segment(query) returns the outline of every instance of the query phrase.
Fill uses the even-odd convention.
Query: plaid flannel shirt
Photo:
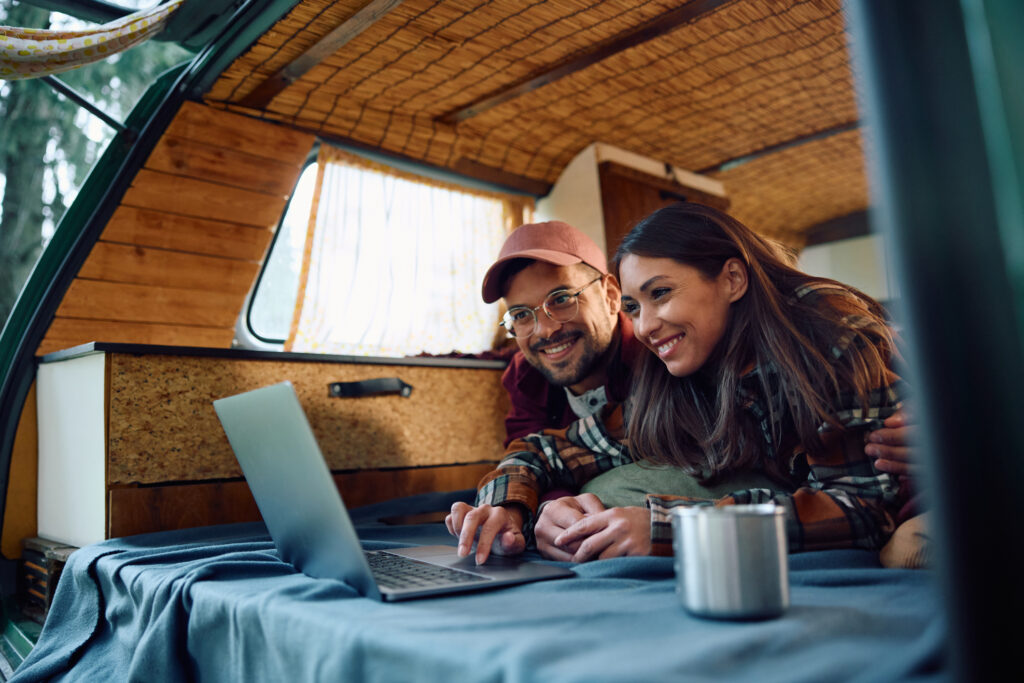
[[[772,436],[783,431],[768,421],[772,414],[778,422],[786,419],[786,410],[768,411],[769,400],[777,407],[783,404],[779,395],[765,395],[758,375],[775,372],[770,365],[754,367],[742,377],[739,400],[747,418],[754,420],[764,441],[765,457],[787,459],[795,489],[791,494],[765,489],[740,490],[715,501],[649,493],[646,502],[651,511],[652,554],[671,555],[670,508],[680,505],[723,505],[773,502],[787,509],[787,531],[790,552],[847,547],[878,549],[893,530],[893,517],[900,504],[898,478],[875,470],[872,459],[864,453],[864,433],[881,427],[881,422],[900,408],[904,386],[898,375],[889,371],[883,384],[870,393],[868,406],[863,407],[852,391],[843,391],[835,398],[833,415],[844,428],[841,432],[824,423],[819,430],[826,449],[815,456],[798,446],[786,454]],[[578,420],[565,429],[543,431],[512,442],[498,468],[481,479],[476,504],[521,504],[528,513],[523,529],[531,539],[540,494],[558,487],[574,491],[599,474],[633,461],[624,438],[625,431],[622,405],[610,405],[599,415]],[[853,296],[847,291],[827,285],[813,285],[796,292],[797,297],[818,305],[832,297]],[[854,337],[848,332],[828,345],[827,354],[839,361]],[[858,315],[845,318],[847,329],[868,329],[874,322]]]

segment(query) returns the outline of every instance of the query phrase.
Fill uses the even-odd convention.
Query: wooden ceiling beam
[[[465,158],[458,158],[450,168],[457,173],[516,191],[539,197],[546,196],[551,190],[553,184],[512,173]]]
[[[810,227],[804,231],[806,247],[868,235],[872,233],[867,209],[831,219]]]
[[[662,15],[634,29],[598,43],[585,52],[547,70],[484,96],[465,106],[437,117],[438,122],[454,124],[476,116],[494,107],[593,65],[613,55],[666,34],[685,24],[690,23],[734,0],[694,0],[684,6]]]
[[[552,183],[513,173],[460,156],[452,163],[446,166],[430,164],[422,159],[394,152],[343,136],[321,134],[320,139],[354,151],[362,151],[377,157],[386,164],[391,160],[412,165],[414,173],[430,175],[429,171],[436,171],[442,174],[451,174],[468,179],[480,181],[510,191],[538,197],[546,196],[552,189]]]
[[[749,162],[776,152],[834,136],[860,128],[861,124],[859,120],[845,123],[809,134],[799,136],[789,140],[767,146],[746,154],[728,159],[697,171],[698,174],[707,174],[727,171]]]
[[[274,97],[347,43],[356,37],[397,6],[401,4],[402,0],[370,0],[370,2],[294,60],[265,80],[236,104],[261,110],[267,106]]]

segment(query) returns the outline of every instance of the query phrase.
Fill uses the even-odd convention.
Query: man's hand
[[[444,521],[450,533],[459,538],[457,553],[462,557],[467,557],[470,553],[475,539],[477,545],[475,561],[479,565],[485,562],[493,549],[499,555],[513,555],[522,553],[527,545],[522,531],[523,521],[523,511],[516,505],[505,507],[486,504],[476,507],[457,501]]]
[[[561,561],[571,561],[578,548],[580,541],[564,545],[558,544],[554,541],[567,529],[587,515],[605,511],[605,507],[595,494],[582,494],[577,496],[566,496],[545,504],[535,525],[534,532],[539,553],[546,558]]]
[[[882,472],[898,475],[913,475],[917,470],[917,465],[911,462],[913,457],[913,450],[911,446],[915,427],[909,423],[909,419],[904,411],[900,410],[885,420],[884,427],[868,434],[865,449],[865,454],[876,458],[875,467]]]
[[[649,555],[651,550],[650,527],[650,511],[642,507],[619,507],[588,515],[573,524],[554,540],[555,547],[564,547],[576,545],[577,549],[570,559],[575,562],[623,556]]]

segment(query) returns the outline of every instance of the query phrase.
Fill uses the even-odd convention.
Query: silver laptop
[[[311,577],[341,579],[367,597],[389,601],[482,589],[574,575],[571,570],[555,566],[492,555],[484,565],[476,566],[472,556],[460,559],[453,546],[423,546],[382,551],[364,551],[290,381],[214,401],[214,406],[271,536],[282,559]]]

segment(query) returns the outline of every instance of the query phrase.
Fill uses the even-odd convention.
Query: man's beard
[[[570,386],[580,383],[593,372],[599,363],[603,354],[596,349],[593,338],[579,332],[560,335],[550,338],[544,338],[530,345],[530,353],[524,354],[527,360],[546,378],[548,382],[557,386]],[[551,363],[547,362],[543,352],[533,347],[538,346],[547,346],[571,340],[580,346],[579,350],[574,349],[574,357],[563,362]]]

